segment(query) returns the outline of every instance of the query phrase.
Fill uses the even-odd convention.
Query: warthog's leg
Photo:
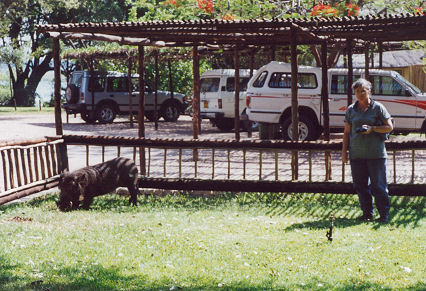
[[[83,201],[82,208],[86,210],[87,210],[91,207],[90,206],[93,201],[93,197],[85,197]]]
[[[136,186],[134,185],[129,186],[128,188],[130,195],[129,203],[130,203],[135,206],[137,205],[137,195],[139,191],[138,190]]]

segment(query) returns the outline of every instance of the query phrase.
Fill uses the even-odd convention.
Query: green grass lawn
[[[8,107],[0,106],[0,115],[9,114],[20,114],[33,113],[31,114],[37,113],[41,114],[52,113],[54,112],[54,107],[42,107],[41,110],[37,107],[18,107],[17,106],[16,111],[14,107]]]
[[[361,223],[354,219],[361,214],[357,198],[351,195],[273,194],[246,193],[237,195],[227,194],[207,198],[182,195],[141,198],[138,207],[128,206],[127,197],[112,195],[96,198],[90,211],[58,212],[55,202],[56,195],[41,198],[25,203],[0,207],[0,290],[264,290],[346,290],[397,289],[426,290],[425,252],[426,222],[424,209],[426,197],[402,198],[392,197],[391,223],[384,225],[375,222]],[[332,243],[326,239],[332,213],[336,217]]]

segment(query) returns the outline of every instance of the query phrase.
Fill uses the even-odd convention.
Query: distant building
[[[409,81],[418,87],[422,92],[426,91],[426,50],[416,49],[418,50],[404,50],[388,51],[383,53],[383,70],[392,70],[396,71]],[[364,54],[353,54],[353,68],[365,68],[365,58]],[[372,59],[370,56],[370,63],[373,62],[374,66],[370,64],[370,68],[379,68],[379,54],[375,52]],[[336,67],[344,67],[343,57],[340,57]]]

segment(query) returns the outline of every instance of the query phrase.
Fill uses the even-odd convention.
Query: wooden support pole
[[[144,46],[138,46],[138,65],[139,83],[138,118],[138,138],[145,138],[144,114],[145,87],[144,80],[144,70],[145,72],[144,65]],[[139,147],[140,171],[142,175],[146,175],[145,147]]]
[[[367,80],[369,80],[369,64],[370,66],[369,62],[370,58],[369,53],[370,49],[370,45],[368,42],[366,45],[366,49],[364,54],[365,60],[365,77],[363,77]]]
[[[199,82],[200,82],[199,59],[198,47],[194,45],[193,50],[193,91],[194,91],[192,107],[193,105],[193,139],[198,139],[199,131],[199,125],[200,119],[199,120],[200,113],[199,115],[200,105],[199,107],[200,101],[200,86]]]
[[[61,97],[61,87],[60,64],[60,48],[59,39],[53,39],[53,48],[54,70],[54,103],[55,117],[55,121],[56,135],[63,135],[63,130],[61,116],[61,103],[60,105]]]
[[[347,103],[347,107],[348,106],[352,104],[352,89],[351,89],[353,81],[353,68],[352,49],[352,40],[347,38],[346,45],[347,56],[348,68],[347,94],[348,96]]]
[[[172,70],[171,61],[169,58],[167,61],[168,65],[169,75],[169,84],[171,95],[171,99],[175,98],[174,97],[174,88],[173,79]]]
[[[90,67],[89,72],[90,70],[90,76],[91,104],[91,110],[88,112],[89,118],[92,122],[95,122],[96,118],[95,103],[95,90],[96,92],[95,83],[95,74],[93,60],[91,60],[90,63]]]
[[[144,114],[145,89],[144,78],[145,69],[144,68],[144,47],[142,46],[138,46],[138,63],[139,85],[139,94],[138,115],[138,127],[139,125],[138,136],[140,138],[144,138],[145,136]]]
[[[291,96],[292,130],[292,140],[296,142],[299,138],[298,127],[298,95],[297,97],[298,91],[298,75],[297,52],[297,45],[296,32],[293,27],[291,30]]]
[[[383,67],[383,46],[382,42],[380,42],[378,43],[379,59],[379,69],[382,69]]]
[[[240,133],[239,102],[240,89],[239,82],[240,78],[239,77],[239,54],[238,47],[234,47],[234,72],[235,70],[234,77],[234,88],[235,92],[234,97],[234,115],[235,113],[234,122],[235,134],[235,138],[238,142],[240,139]]]
[[[250,77],[251,79],[254,73],[254,63],[255,53],[255,49],[251,49],[250,52]],[[252,136],[252,121],[249,120],[246,120],[247,124],[248,124],[247,129],[247,134],[250,139]],[[248,117],[246,118],[248,119]]]
[[[298,114],[298,75],[297,52],[297,37],[296,39],[297,34],[296,30],[292,26],[291,31],[291,95],[291,99],[292,127],[292,141],[298,141],[299,139],[298,125],[299,121]],[[298,180],[298,151],[292,151],[292,161],[291,165],[292,169],[292,180]]]
[[[55,117],[55,121],[56,135],[63,135],[63,129],[61,117],[61,110],[60,106],[61,98],[61,90],[60,57],[60,46],[59,39],[53,39],[53,48],[54,70],[54,97]],[[57,155],[58,163],[58,168],[60,172],[61,172],[68,168],[68,160],[67,149],[66,145],[62,143],[58,147]],[[37,168],[34,170],[37,171]]]
[[[328,89],[328,77],[327,54],[327,45],[326,41],[323,41],[321,45],[321,52],[322,74],[322,85],[321,96],[323,108],[323,119],[324,135],[324,139],[327,141],[331,140],[330,139],[330,135],[329,112]]]
[[[159,117],[158,110],[158,81],[159,77],[158,58],[158,50],[155,50],[154,55],[155,76],[154,87],[154,93],[155,91],[154,100],[154,118],[155,130],[158,130],[158,121]]]
[[[130,127],[132,128],[134,127],[133,120],[133,100],[132,102],[133,95],[133,91],[131,78],[132,64],[132,59],[130,56],[128,59],[128,73],[127,80],[128,84],[129,102],[129,111]]]

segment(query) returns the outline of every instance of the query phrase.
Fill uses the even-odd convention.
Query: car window
[[[79,88],[81,88],[83,78],[83,74],[73,74],[70,81],[70,84],[72,84]]]
[[[110,92],[128,92],[128,82],[127,78],[123,77],[108,77],[107,80],[107,91]]]
[[[346,94],[348,93],[347,89],[348,83],[348,76],[346,75],[332,75],[331,80],[331,94]],[[354,75],[353,79],[356,80],[360,78],[360,75]],[[352,93],[354,94],[354,92],[352,89]]]
[[[259,76],[253,83],[253,87],[255,87],[260,88],[264,86],[266,79],[268,75],[268,72],[267,71],[263,71]]]
[[[235,91],[234,85],[235,79],[234,77],[228,77],[226,83],[226,91],[231,92]],[[249,80],[249,78],[247,77],[242,77],[244,78],[240,78],[240,82],[239,87],[240,85],[240,91],[247,91],[247,84]]]
[[[103,92],[105,88],[105,78],[101,77],[95,77],[94,79],[93,77],[93,81],[94,91],[97,92]],[[92,86],[90,79],[89,82],[88,91],[91,92]]]
[[[401,96],[405,95],[404,92],[404,88],[395,80],[392,77],[388,76],[382,76],[372,75],[374,76],[370,76],[370,81],[372,84],[373,89],[372,90],[372,94],[375,95],[382,95]]]
[[[200,88],[201,92],[218,92],[219,88],[220,80],[220,78],[202,78],[200,81]]]
[[[421,90],[415,86],[415,85],[411,83],[401,75],[399,73],[395,73],[395,77],[400,83],[404,83],[405,84],[413,90],[415,94],[420,94],[421,92]]]
[[[135,92],[139,92],[139,79],[137,77],[133,77],[131,78],[132,86],[132,91]],[[152,92],[153,90],[147,82],[145,80],[145,92]]]
[[[268,85],[271,88],[291,88],[291,73],[280,72],[276,72],[272,74],[270,79]],[[316,75],[312,73],[299,73],[298,76],[298,88],[305,89],[313,89],[318,87],[317,78],[316,80]]]

